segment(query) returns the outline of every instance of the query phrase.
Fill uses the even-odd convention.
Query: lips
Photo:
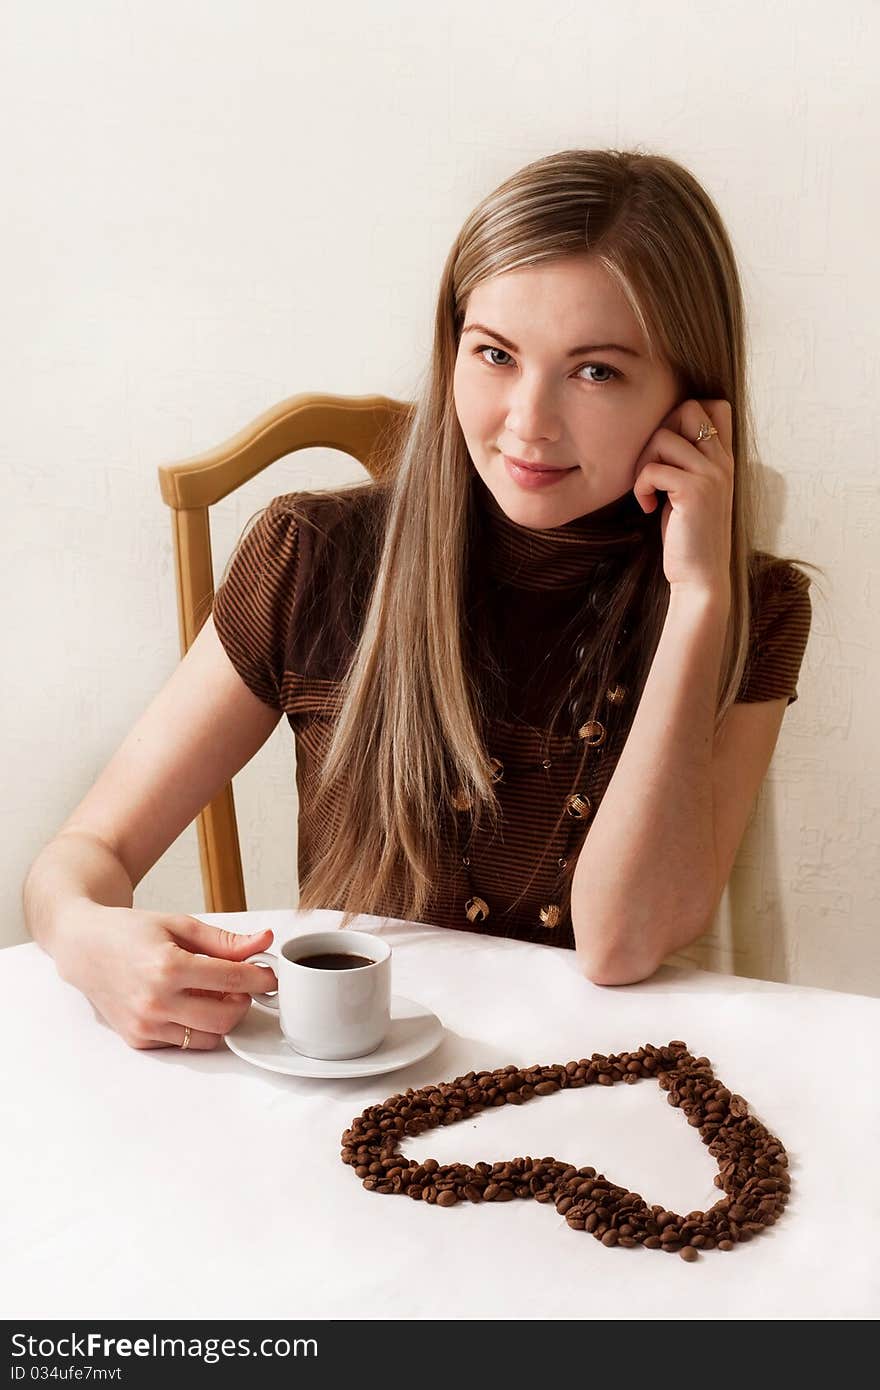
[[[505,460],[509,463],[521,468],[525,468],[531,471],[545,473],[573,471],[573,467],[564,467],[536,462],[531,462],[511,456],[504,455]]]
[[[576,467],[568,468],[528,465],[524,465],[507,456],[503,456],[505,469],[512,481],[520,487],[529,490],[545,489],[554,486],[573,472],[578,471]]]

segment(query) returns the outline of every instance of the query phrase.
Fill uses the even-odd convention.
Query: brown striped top
[[[559,874],[574,871],[571,816],[556,830],[558,816],[572,790],[572,737],[547,729],[551,707],[572,675],[571,634],[583,619],[585,589],[601,571],[626,562],[657,518],[643,513],[632,492],[597,511],[556,528],[536,532],[511,521],[475,472],[469,603],[491,637],[495,669],[494,702],[484,730],[488,754],[504,766],[496,788],[503,816],[497,832],[482,828],[466,845],[459,842],[461,818],[449,813],[457,828],[443,837],[445,860],[423,919],[431,924],[573,948],[575,943],[568,911],[555,926],[542,922],[539,909],[558,898]],[[388,496],[374,481],[325,498],[300,491],[275,497],[244,537],[212,605],[216,630],[241,678],[261,700],[286,714],[294,733],[299,804],[298,867],[301,880],[323,847],[332,819],[313,816],[318,769],[339,707],[340,683],[354,654],[378,559],[371,523]],[[749,662],[737,698],[747,703],[784,697],[792,704],[811,624],[810,579],[789,564],[763,570],[760,592],[754,594]],[[583,788],[594,815],[625,743],[625,731],[596,748]],[[463,905],[476,893],[491,909],[486,920],[469,922]],[[393,896],[376,911],[394,918],[405,914]]]

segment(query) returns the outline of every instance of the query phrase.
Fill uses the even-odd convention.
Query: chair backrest
[[[180,649],[185,654],[211,610],[214,593],[209,508],[279,459],[304,448],[324,447],[342,451],[357,459],[377,480],[386,474],[396,446],[413,410],[412,404],[381,396],[348,397],[310,393],[291,396],[262,413],[243,429],[211,451],[158,468],[161,496],[172,511]],[[245,911],[246,901],[232,783],[197,815],[198,843],[206,912]]]

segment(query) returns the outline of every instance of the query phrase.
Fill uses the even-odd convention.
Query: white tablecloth
[[[2,1222],[0,1300],[4,1318],[492,1318],[834,1319],[876,1317],[880,1311],[876,1163],[880,1126],[876,1077],[880,1000],[669,967],[635,987],[602,988],[583,979],[572,951],[376,918],[358,922],[393,944],[393,992],[423,1001],[439,1014],[449,1033],[434,1054],[398,1072],[355,1080],[302,1080],[255,1068],[224,1046],[213,1052],[130,1049],[34,943],[0,951],[2,1054]],[[340,1135],[363,1109],[408,1088],[499,1065],[560,1062],[682,1038],[785,1144],[793,1181],[790,1203],[777,1225],[728,1253],[712,1251],[689,1265],[673,1254],[607,1247],[568,1226],[552,1205],[522,1199],[501,1205],[463,1203],[449,1209],[367,1191],[340,1158]],[[490,1111],[406,1141],[410,1154],[472,1163],[521,1156],[553,1156],[597,1171],[677,1211],[705,1209],[719,1198],[712,1155],[655,1082],[589,1088]],[[336,912],[257,911],[244,914],[193,914],[236,931],[273,928],[274,948],[296,932],[338,923]]]

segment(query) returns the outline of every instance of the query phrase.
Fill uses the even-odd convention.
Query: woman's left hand
[[[668,494],[661,518],[664,573],[673,591],[686,589],[729,601],[734,467],[732,452],[732,408],[725,399],[705,400],[686,399],[675,406],[653,434],[636,462],[634,492],[644,512],[651,512],[658,506],[657,491]],[[713,425],[719,433],[694,444],[703,422]]]

